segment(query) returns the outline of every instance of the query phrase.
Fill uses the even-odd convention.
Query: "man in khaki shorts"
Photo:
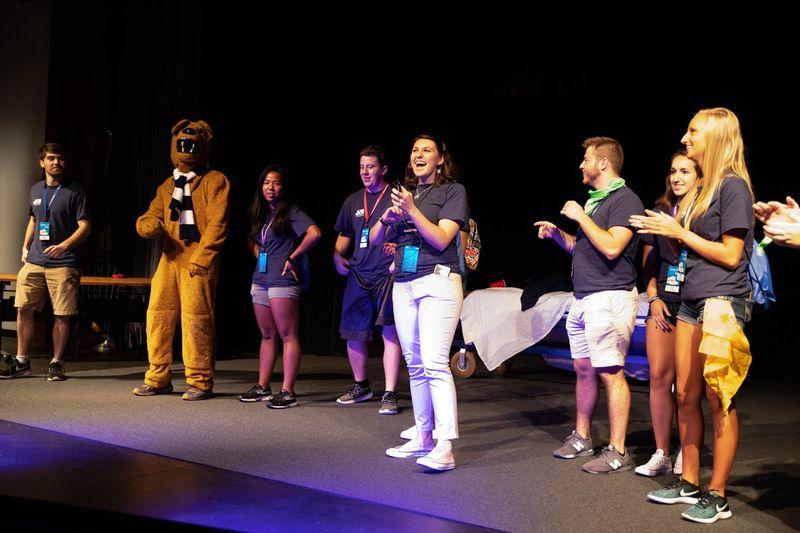
[[[80,273],[77,267],[80,256],[80,244],[90,233],[89,213],[83,188],[79,184],[69,181],[64,175],[65,163],[63,146],[55,143],[46,143],[39,149],[39,163],[46,178],[32,185],[29,196],[29,220],[23,242],[21,259],[24,264],[17,276],[15,305],[18,309],[17,322],[18,347],[16,356],[6,356],[0,363],[0,378],[14,378],[30,374],[29,348],[34,331],[34,311],[41,311],[49,294],[55,317],[53,332],[54,353],[45,378],[49,381],[62,381],[66,378],[62,357],[68,340],[70,317],[77,314],[80,279]]]
[[[553,453],[556,458],[568,459],[595,454],[591,437],[591,421],[598,397],[598,377],[606,388],[610,427],[610,443],[599,456],[583,465],[583,470],[590,473],[613,473],[632,469],[633,463],[624,446],[630,407],[630,393],[623,370],[636,315],[637,300],[635,259],[638,242],[636,234],[629,224],[629,216],[644,213],[644,205],[619,176],[623,160],[622,148],[616,140],[605,137],[595,137],[584,141],[585,154],[580,167],[583,177],[583,184],[591,187],[590,196],[584,207],[573,201],[566,202],[560,213],[580,225],[577,236],[570,235],[549,222],[536,222],[540,239],[552,239],[573,257],[572,273],[574,297],[566,324],[577,379],[576,390],[576,428]]]

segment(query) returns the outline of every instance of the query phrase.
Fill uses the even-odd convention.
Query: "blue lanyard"
[[[49,209],[51,206],[57,195],[61,191],[62,185],[58,186],[49,204],[48,205],[47,198],[47,187],[46,183],[43,187],[43,205],[45,212],[45,221],[49,221]]]

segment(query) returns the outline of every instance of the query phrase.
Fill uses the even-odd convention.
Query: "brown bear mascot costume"
[[[205,121],[193,122],[183,119],[172,128],[171,158],[176,170],[160,186],[146,213],[137,219],[136,230],[141,237],[151,239],[163,235],[163,249],[152,284],[146,322],[148,356],[150,365],[143,384],[133,390],[137,396],[147,396],[172,393],[171,372],[173,338],[179,317],[182,330],[182,352],[188,389],[181,398],[185,400],[201,400],[211,397],[213,385],[215,338],[214,306],[220,251],[227,233],[229,209],[229,182],[226,175],[208,168],[212,130]]]

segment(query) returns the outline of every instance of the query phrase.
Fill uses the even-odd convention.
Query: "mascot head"
[[[172,127],[171,159],[176,168],[181,172],[188,172],[206,165],[209,161],[211,141],[213,137],[213,131],[206,121],[192,121],[183,118]]]

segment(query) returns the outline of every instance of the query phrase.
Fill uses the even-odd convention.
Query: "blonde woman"
[[[744,147],[737,116],[727,108],[713,108],[699,111],[692,120],[681,142],[686,146],[688,157],[697,163],[704,177],[703,187],[681,225],[679,221],[667,214],[648,211],[646,216],[632,217],[631,222],[642,232],[675,239],[687,253],[686,272],[676,330],[676,378],[680,432],[683,457],[683,474],[665,488],[649,493],[648,499],[662,503],[687,503],[694,504],[681,515],[688,520],[707,523],[732,517],[725,492],[738,444],[739,426],[735,400],[726,410],[716,392],[704,382],[705,355],[698,352],[703,335],[703,323],[713,319],[706,308],[731,310],[741,328],[749,319],[753,303],[748,298],[751,289],[747,273],[748,257],[752,250],[754,221],[752,211],[753,195],[751,182],[744,160]],[[701,402],[704,391],[711,409],[714,428],[713,465],[712,476],[706,491],[701,490],[699,457],[704,435]]]

